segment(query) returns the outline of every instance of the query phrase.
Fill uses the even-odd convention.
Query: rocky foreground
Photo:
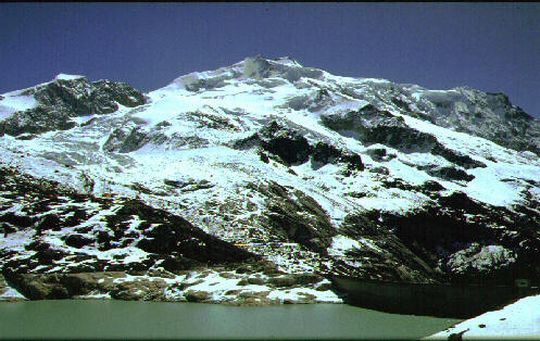
[[[23,231],[5,229],[3,242],[10,244],[10,251],[0,255],[0,261],[4,264],[3,275],[0,279],[0,300],[84,298],[222,303],[238,305],[260,305],[288,303],[342,302],[331,290],[330,281],[312,273],[296,275],[279,271],[276,265],[242,249],[211,236],[181,218],[147,205],[137,199],[115,198],[99,198],[70,191],[59,184],[24,176],[12,169],[2,168],[0,172],[0,189],[4,194],[1,208],[18,206],[18,214],[5,213],[1,218],[10,225],[34,227]],[[25,244],[30,234],[34,242]],[[5,193],[25,193],[21,195],[5,195]],[[96,248],[84,248],[97,243]]]

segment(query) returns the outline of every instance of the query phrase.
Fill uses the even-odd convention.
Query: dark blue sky
[[[16,4],[0,4],[0,93],[29,86],[49,80],[60,72],[86,75],[93,80],[104,78],[127,82],[146,92],[164,86],[177,76],[191,72],[213,69],[240,61],[245,57],[260,54],[268,57],[291,56],[304,65],[318,67],[338,75],[385,78],[402,83],[414,83],[430,88],[445,89],[460,85],[466,85],[486,91],[507,93],[513,103],[540,118],[540,3],[418,3],[414,4],[402,3],[280,3],[160,3],[78,3]]]

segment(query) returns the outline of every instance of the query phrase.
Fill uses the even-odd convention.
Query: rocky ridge
[[[268,304],[284,302],[339,302],[326,277],[335,274],[382,280],[416,282],[479,282],[512,283],[515,278],[540,279],[540,199],[539,122],[511,104],[506,96],[464,88],[437,91],[378,79],[338,77],[316,68],[304,67],[290,58],[270,59],[255,57],[214,71],[198,72],[180,77],[167,86],[144,95],[125,84],[107,81],[89,82],[86,78],[64,76],[33,88],[4,94],[0,102],[2,173],[0,223],[6,236],[0,242],[2,271],[8,283],[30,299],[62,297],[111,297],[115,298]]]

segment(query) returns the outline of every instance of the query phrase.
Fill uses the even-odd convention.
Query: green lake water
[[[246,338],[267,339],[344,339],[394,339],[398,338],[415,339],[430,335],[461,321],[453,319],[391,314],[365,309],[343,304],[324,304],[290,305],[255,307],[239,307],[211,304],[144,302],[97,300],[51,300],[8,303],[0,303],[0,338],[12,339],[17,338],[60,338],[81,339],[85,338],[128,339],[242,339]]]

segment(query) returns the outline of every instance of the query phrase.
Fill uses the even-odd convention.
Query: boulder
[[[282,276],[269,278],[268,281],[269,284],[276,287],[290,287],[294,286],[298,284],[298,280],[297,276],[291,275],[284,275]]]
[[[162,279],[153,279],[142,278],[131,281],[124,281],[118,284],[110,293],[111,297],[115,299],[128,300],[148,300],[159,301],[164,300],[164,289],[169,285]]]
[[[258,285],[264,285],[266,283],[264,279],[259,277],[249,277],[247,280],[247,281],[249,284]]]
[[[65,240],[66,245],[77,248],[80,248],[94,243],[94,240],[92,239],[79,234],[71,234],[66,237]]]
[[[207,301],[210,297],[210,293],[204,291],[188,290],[184,292],[185,299],[189,302],[193,302],[198,303]]]

